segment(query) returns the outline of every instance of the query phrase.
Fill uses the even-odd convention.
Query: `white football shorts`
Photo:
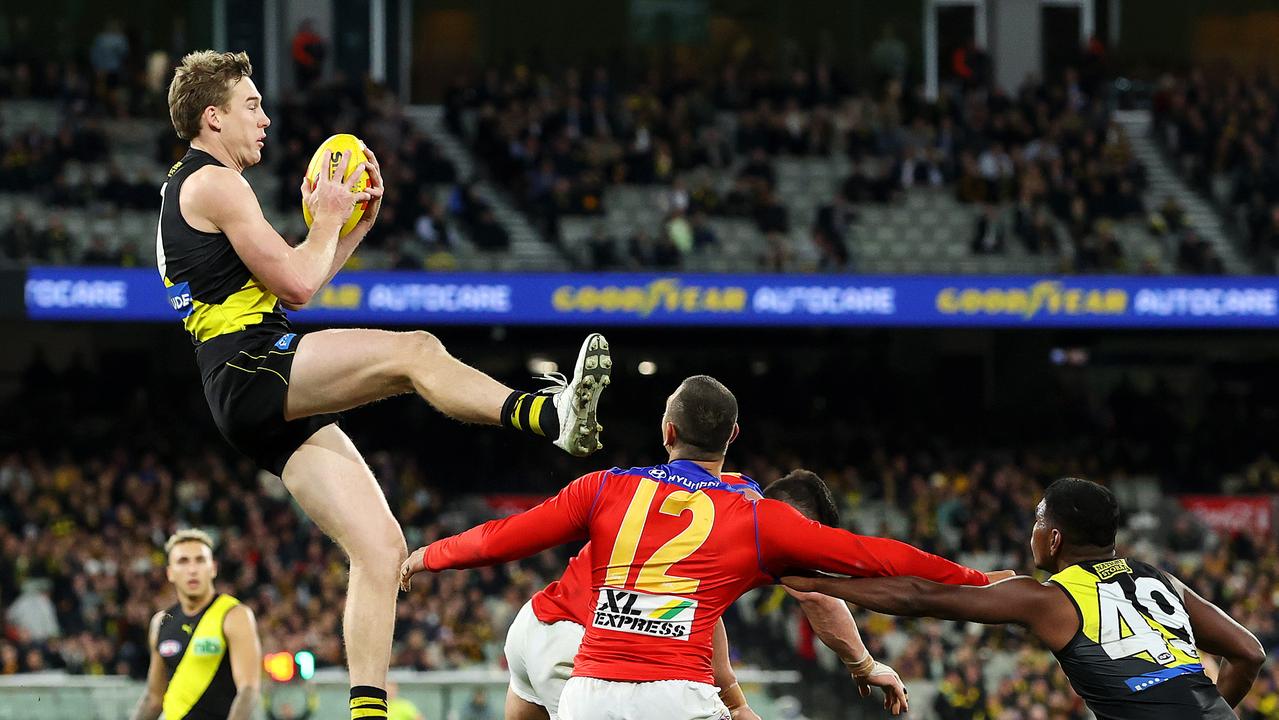
[[[562,691],[573,670],[575,657],[586,630],[581,625],[568,621],[546,624],[537,619],[530,600],[522,607],[508,630],[504,650],[510,672],[510,689],[522,699],[546,708],[552,720],[556,720]]]
[[[673,680],[649,682],[619,682],[583,677],[571,677],[565,685],[559,704],[558,720],[730,720],[731,714],[719,697],[717,688],[712,685],[685,680]]]

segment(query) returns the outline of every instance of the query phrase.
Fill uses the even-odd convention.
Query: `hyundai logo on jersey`
[[[660,483],[667,483],[677,485],[691,492],[714,489],[740,493],[745,490],[749,489],[762,494],[759,485],[752,479],[744,475],[733,473],[728,475],[741,480],[741,484],[732,484],[714,476],[693,461],[677,460],[667,464],[656,466],[625,469],[613,468],[610,473],[622,475],[637,475],[650,478]]]

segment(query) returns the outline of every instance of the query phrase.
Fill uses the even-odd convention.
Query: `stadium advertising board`
[[[304,309],[291,316],[300,323],[449,324],[733,325],[738,326],[792,325],[1030,327],[1279,327],[1279,278],[1257,277],[1212,278],[1078,277],[593,274],[343,272]],[[25,282],[26,315],[33,320],[162,321],[178,320],[185,308],[174,309],[154,269],[31,268]]]
[[[1186,495],[1179,498],[1181,505],[1193,514],[1206,526],[1219,533],[1227,535],[1244,532],[1261,539],[1270,537],[1274,526],[1275,498],[1271,496],[1242,496]]]

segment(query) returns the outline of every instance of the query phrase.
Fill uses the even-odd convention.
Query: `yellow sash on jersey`
[[[233,597],[224,594],[217,597],[204,614],[192,633],[182,657],[171,678],[163,700],[163,709],[165,720],[181,720],[201,698],[214,678],[227,652],[227,644],[223,629],[223,621],[228,611],[241,603]]]
[[[218,336],[242,330],[261,321],[264,314],[274,311],[279,299],[252,275],[242,287],[219,304],[211,304],[191,299],[188,313],[183,320],[184,327],[197,341],[202,342]],[[164,281],[167,288],[172,288],[175,284],[165,276]]]

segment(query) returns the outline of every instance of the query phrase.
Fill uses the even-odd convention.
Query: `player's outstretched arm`
[[[1180,593],[1187,611],[1198,648],[1224,658],[1220,665],[1216,681],[1220,693],[1232,708],[1238,705],[1251,689],[1266,659],[1265,649],[1253,634],[1212,603],[1204,599],[1175,577],[1168,575],[1169,579]]]
[[[784,577],[781,582],[788,587],[805,592],[817,592],[839,598],[877,612],[896,615],[997,624],[1013,623],[1025,626],[1054,650],[1064,647],[1078,628],[1077,617],[1073,606],[1061,591],[1024,575],[1003,580],[986,586],[949,585],[912,577],[846,578]]]
[[[810,570],[816,570],[856,577],[913,576],[950,584],[986,585],[989,581],[985,574],[895,540],[857,535],[844,530],[828,527],[806,518],[793,508],[781,502],[766,499],[756,502],[756,516],[761,558],[765,572],[775,576]]]
[[[303,189],[304,201],[311,206],[314,220],[306,240],[296,247],[290,247],[265,218],[256,196],[247,182],[239,173],[223,168],[211,168],[193,175],[183,187],[181,212],[188,222],[206,220],[226,234],[237,254],[257,279],[286,304],[295,307],[305,304],[328,281],[338,245],[338,233],[356,203],[381,194],[381,188],[372,188],[358,194],[350,191],[364,169],[359,167],[346,182],[322,176],[314,189]],[[343,170],[349,161],[349,156],[338,165]]]
[[[168,676],[163,660],[158,651],[158,637],[160,626],[165,615],[163,610],[153,616],[149,627],[150,660],[144,692],[135,708],[130,720],[156,720],[162,712],[163,698],[168,682]]]
[[[262,662],[262,652],[254,615],[250,608],[242,604],[231,609],[224,618],[223,631],[227,639],[232,675],[236,685],[237,693],[226,720],[251,720],[259,698],[259,685]]]
[[[423,571],[437,572],[450,569],[463,569],[499,564],[527,557],[552,547],[576,540],[587,539],[590,512],[604,480],[605,473],[594,473],[573,481],[556,495],[528,511],[482,524],[457,535],[439,540],[410,554],[401,567],[401,588],[408,591],[412,576]]]
[[[884,708],[895,715],[908,711],[908,700],[905,688],[896,672],[890,667],[875,660],[866,648],[851,612],[846,602],[838,598],[815,592],[802,592],[786,586],[786,592],[796,599],[818,638],[839,656],[852,675],[862,697],[869,697],[872,686],[881,687],[884,693]]]

